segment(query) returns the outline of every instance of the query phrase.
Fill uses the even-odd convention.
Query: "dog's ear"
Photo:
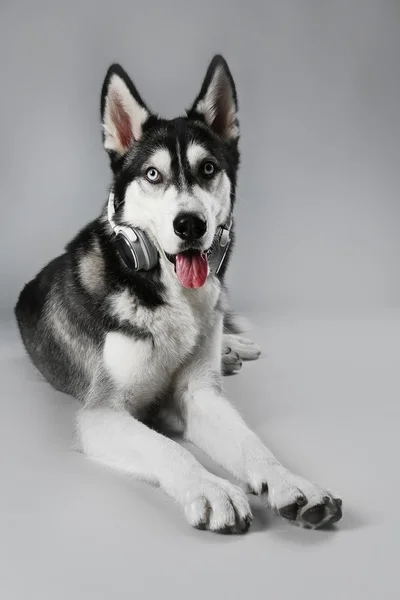
[[[191,108],[187,113],[189,118],[198,119],[202,120],[220,137],[225,140],[233,140],[238,138],[239,134],[239,130],[237,116],[238,105],[236,92],[234,82],[228,66],[226,62],[222,56],[218,55],[214,57],[209,66],[199,94],[195,100]]]
[[[103,85],[101,95],[101,116],[103,131],[103,145],[112,158],[120,159],[142,135],[142,127],[150,115],[149,111],[129,77],[119,64],[113,64],[108,70]]]

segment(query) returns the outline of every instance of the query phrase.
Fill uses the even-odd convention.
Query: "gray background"
[[[393,600],[398,598],[399,515],[400,482],[398,478],[400,370],[399,198],[400,2],[380,0],[201,1],[103,2],[0,1],[0,92],[2,213],[0,243],[0,475],[0,597],[6,600],[103,600],[133,598],[200,599],[263,597],[281,600]],[[73,450],[74,416],[78,403],[51,389],[31,368],[16,332],[11,310],[19,290],[85,223],[99,213],[111,177],[100,137],[99,98],[101,83],[109,63],[120,60],[154,110],[173,117],[191,103],[198,90],[210,57],[216,52],[226,55],[239,91],[243,159],[237,208],[239,241],[230,274],[233,305],[250,316],[255,326],[250,336],[264,348],[264,358],[245,366],[239,376],[225,379],[226,391],[250,425],[290,469],[340,493],[344,500],[344,519],[331,531],[302,531],[264,510],[252,497],[254,521],[248,535],[239,537],[218,536],[190,529],[176,505],[159,491],[86,461]],[[223,474],[207,458],[196,453],[211,471]]]
[[[80,227],[100,212],[110,178],[107,159],[101,145],[99,118],[99,94],[106,69],[113,60],[121,62],[153,109],[167,116],[177,116],[195,98],[212,54],[223,52],[235,77],[240,101],[242,165],[237,209],[238,244],[230,275],[233,302],[238,309],[256,311],[346,312],[399,306],[400,298],[398,263],[400,255],[399,149],[400,129],[400,2],[396,0],[274,1],[203,0],[83,2],[2,1],[0,17],[0,54],[2,82],[0,99],[1,131],[2,232],[0,243],[2,272],[1,307],[8,312],[22,283],[59,252]]]

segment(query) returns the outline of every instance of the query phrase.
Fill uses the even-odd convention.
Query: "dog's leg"
[[[88,456],[111,467],[159,485],[183,507],[188,521],[195,527],[207,528],[216,531],[227,529],[233,532],[244,532],[248,527],[252,517],[246,494],[238,487],[209,473],[188,451],[170,439],[151,429],[134,417],[128,409],[140,412],[142,388],[151,383],[145,379],[146,369],[152,357],[152,344],[147,340],[131,338],[118,332],[109,332],[104,343],[102,360],[98,365],[84,399],[84,408],[78,413],[78,431],[83,452]]]
[[[228,531],[240,534],[248,529],[251,519],[251,513],[247,497],[241,489],[227,481],[212,475],[185,449],[173,441],[150,429],[135,419],[126,411],[98,408],[83,408],[78,415],[78,431],[83,450],[86,455],[109,466],[142,479],[159,485],[183,507],[189,523],[198,528],[205,528],[215,531]]]
[[[341,516],[341,500],[328,491],[292,473],[280,464],[272,453],[248,427],[240,415],[224,397],[220,390],[218,378],[220,372],[218,362],[214,360],[213,368],[210,368],[210,359],[216,354],[211,347],[206,347],[182,375],[184,379],[178,388],[183,391],[180,400],[185,421],[185,437],[199,447],[236,477],[247,484],[254,493],[265,496],[270,507],[275,510],[283,517],[306,527],[316,527],[339,520]],[[220,335],[217,330],[214,334],[214,344],[220,344]]]
[[[243,361],[258,359],[261,353],[260,348],[253,342],[242,335],[244,328],[239,317],[228,308],[224,313],[223,326],[224,331],[222,341],[222,374],[227,375],[232,374],[237,372],[241,369]]]

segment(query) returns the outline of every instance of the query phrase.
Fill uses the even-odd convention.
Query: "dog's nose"
[[[180,213],[173,221],[174,232],[183,240],[190,242],[200,239],[206,233],[207,227],[206,222],[197,215],[193,213]]]

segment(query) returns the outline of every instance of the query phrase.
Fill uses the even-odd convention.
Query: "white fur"
[[[109,374],[118,386],[133,386],[142,376],[142,370],[146,368],[146,364],[151,360],[152,348],[150,340],[133,339],[123,334],[116,332],[109,332],[106,337],[103,352],[103,358],[106,369]]]
[[[209,156],[209,152],[205,148],[200,145],[195,143],[188,144],[187,153],[187,158],[190,165],[193,170],[197,167],[200,162]]]
[[[181,364],[192,351],[196,343],[198,336],[204,333],[204,328],[213,318],[214,311],[220,292],[220,286],[216,278],[210,277],[202,288],[195,290],[183,288],[176,276],[173,265],[166,259],[162,257],[163,271],[163,282],[169,289],[168,305],[161,306],[156,310],[147,308],[134,300],[127,290],[113,296],[111,301],[114,315],[122,322],[127,321],[150,332],[153,337],[154,352],[159,350],[162,354],[159,358],[164,362],[158,366],[163,371],[166,365],[172,361],[174,366]]]
[[[171,165],[171,158],[170,154],[167,149],[157,149],[151,156],[148,161],[148,167],[155,167],[164,177],[168,177],[170,175]]]
[[[168,304],[157,309],[149,309],[136,302],[127,290],[114,295],[111,299],[111,306],[114,316],[122,323],[127,321],[151,334],[151,339],[137,340],[115,332],[107,334],[103,355],[105,369],[118,387],[130,386],[133,404],[141,404],[144,396],[148,399],[162,396],[171,385],[175,374],[191,356],[200,338],[209,335],[209,324],[213,322],[215,306],[218,300],[220,289],[219,282],[211,276],[200,290],[194,290],[183,288],[176,276],[172,265],[163,257],[163,283],[169,289]]]
[[[126,321],[132,321],[135,314],[141,309],[127,289],[123,291],[110,297],[110,301],[113,313],[121,322]],[[142,326],[142,324],[137,321],[137,325]]]

